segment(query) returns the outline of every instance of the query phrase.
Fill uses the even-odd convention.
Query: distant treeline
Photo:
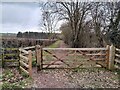
[[[18,38],[28,38],[41,39],[46,39],[50,38],[53,39],[57,38],[57,35],[59,34],[55,33],[51,33],[37,32],[25,32],[21,33],[23,32],[18,32],[17,35]]]

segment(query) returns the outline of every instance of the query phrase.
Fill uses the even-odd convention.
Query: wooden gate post
[[[31,78],[32,76],[32,51],[30,49],[28,52],[28,56],[29,62],[28,60],[29,68],[29,74]]]
[[[2,50],[2,68],[6,67],[5,66],[4,55],[4,47]]]
[[[36,45],[36,55],[37,67],[37,71],[42,70],[42,47],[40,45]]]
[[[110,67],[109,66],[109,58],[110,46],[108,44],[107,46],[106,49],[107,47],[106,54],[106,68]]]
[[[42,51],[42,45],[40,48],[40,70],[42,70],[43,66],[43,51],[42,53],[43,49]]]
[[[21,74],[20,64],[20,60],[21,60],[20,56],[21,52],[19,47],[18,52],[19,50],[19,56],[18,54],[19,60],[19,67],[18,65],[19,69],[19,73]]]
[[[107,67],[111,70],[114,69],[114,65],[115,53],[115,48],[112,44],[110,47],[109,56],[109,67]]]

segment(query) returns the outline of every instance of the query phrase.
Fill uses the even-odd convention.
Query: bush
[[[120,48],[120,31],[111,31],[109,34],[109,36],[111,43],[115,46]]]

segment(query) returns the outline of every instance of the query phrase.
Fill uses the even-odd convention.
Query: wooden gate
[[[39,48],[37,52],[39,69],[52,68],[76,68],[80,67],[78,68],[83,68],[96,67],[96,64],[99,64],[105,67],[108,67],[109,61],[109,49],[108,45],[106,48],[43,48],[39,46]]]
[[[32,76],[32,59],[35,59],[37,64],[37,69],[40,70],[50,68],[65,68],[69,69],[76,68],[87,68],[94,67],[98,66],[98,64],[102,66],[103,67],[110,68],[108,69],[113,69],[114,66],[119,69],[120,69],[120,49],[116,48],[112,45],[112,46],[107,45],[107,47],[105,48],[43,48],[39,45],[38,45],[30,47],[22,48],[19,49],[20,53],[20,69],[31,76]]]

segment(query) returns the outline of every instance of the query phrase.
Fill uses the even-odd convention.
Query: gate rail
[[[120,69],[120,49],[116,48],[115,51],[115,68]]]
[[[49,50],[53,50],[56,51],[54,50],[58,51],[56,50],[68,51],[72,51],[76,52],[74,53],[69,55],[81,55],[85,56],[90,57],[89,60],[95,61],[97,63],[105,67],[108,67],[109,65],[109,46],[108,46],[105,48],[42,48],[41,46],[37,45],[36,48],[36,53],[37,59],[36,57],[37,61],[38,70],[42,70],[43,68],[47,68],[51,65],[57,63],[55,62],[60,61],[65,64],[68,66],[70,66],[66,64],[68,63],[63,62],[65,61],[63,60],[60,58],[59,58],[54,54],[49,51]],[[43,57],[43,55],[44,57],[43,52],[45,52],[51,55],[51,57],[53,57],[57,59],[57,60],[54,61],[48,64],[42,63],[44,62]],[[99,53],[86,53],[86,51],[91,52],[99,51]],[[101,57],[105,56],[105,57],[101,59],[102,58],[94,58],[99,56],[103,56]],[[100,63],[97,62],[100,61],[104,61],[104,64]],[[70,53],[68,53],[64,56],[66,56]],[[75,53],[77,52],[79,52],[79,54]],[[105,53],[102,53],[103,52]],[[48,66],[45,66],[46,65]]]

